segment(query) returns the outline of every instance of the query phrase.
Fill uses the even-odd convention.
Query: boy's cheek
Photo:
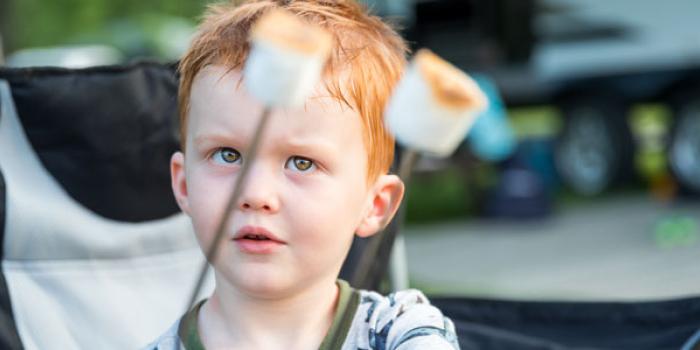
[[[215,234],[216,226],[218,223],[213,216],[207,215],[200,210],[202,209],[195,209],[190,216],[192,227],[195,233],[197,239],[202,247],[207,247],[212,240]]]

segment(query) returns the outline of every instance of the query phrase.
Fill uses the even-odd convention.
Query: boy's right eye
[[[232,148],[224,147],[226,148],[221,148],[215,151],[212,155],[212,159],[215,163],[227,165],[228,164],[233,164],[240,161],[241,157],[240,153],[236,150]]]

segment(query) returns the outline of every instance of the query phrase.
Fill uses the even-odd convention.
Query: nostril
[[[274,211],[276,207],[274,206],[270,203],[265,203],[265,201],[242,201],[239,207],[242,210],[258,210],[271,212]]]

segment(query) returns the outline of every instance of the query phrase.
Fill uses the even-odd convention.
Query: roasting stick
[[[271,108],[266,106],[263,111],[255,130],[254,137],[249,148],[247,161],[244,161],[225,208],[223,216],[218,225],[214,239],[206,252],[206,259],[203,263],[199,271],[197,282],[194,288],[186,306],[186,311],[190,309],[194,304],[201,290],[208,271],[208,261],[213,261],[216,257],[219,245],[226,234],[228,223],[232,216],[231,212],[238,201],[245,185],[250,166],[256,155],[263,135],[264,130],[271,114]]]
[[[206,260],[201,267],[196,284],[186,306],[186,313],[194,305],[203,285],[208,269],[208,262],[216,259],[219,246],[228,233],[235,206],[243,192],[249,170],[254,161],[273,108],[300,108],[312,93],[320,80],[322,71],[331,49],[331,35],[321,28],[304,22],[283,10],[273,10],[263,16],[256,22],[251,31],[251,50],[243,68],[244,88],[265,105],[257,126],[247,156],[244,160],[212,242],[206,249]]]
[[[474,81],[466,74],[428,50],[422,49],[417,52],[395,90],[385,112],[385,123],[389,130],[405,149],[399,165],[398,176],[408,185],[411,171],[421,154],[439,157],[446,157],[453,153],[467,134],[477,115],[487,107],[487,98]],[[370,273],[385,266],[389,261],[379,261],[377,257],[382,248],[390,249],[404,221],[406,201],[404,200],[397,213],[395,220],[380,234],[371,239],[352,278],[353,286],[369,288],[366,282],[376,273]],[[393,272],[406,274],[406,269],[395,266]],[[394,281],[407,280],[400,277]],[[394,285],[403,288],[408,286]],[[387,221],[382,226],[387,226]]]

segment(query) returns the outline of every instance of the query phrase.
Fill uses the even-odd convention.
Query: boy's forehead
[[[257,120],[265,107],[248,93],[245,87],[245,79],[239,70],[217,65],[212,65],[204,68],[198,73],[193,82],[190,98],[190,107],[188,121],[188,129],[190,133],[197,133],[202,132],[201,128],[224,127],[234,120]],[[347,133],[357,128],[362,131],[361,118],[357,112],[330,95],[324,85],[320,83],[312,96],[308,98],[303,108],[291,109],[273,110],[273,113],[280,114],[280,118],[286,118],[283,123],[293,132],[303,134],[305,130],[314,129],[318,130],[329,129],[329,132],[338,132],[336,126],[341,126]],[[248,126],[238,124],[237,127],[244,128]]]
[[[213,103],[228,101],[241,87],[242,77],[238,70],[228,70],[221,66],[205,66],[194,78],[190,93],[191,112],[200,112],[200,109],[204,109]]]
[[[234,93],[244,93],[249,99],[256,100],[251,96],[249,96],[245,88],[245,78],[239,69],[231,69],[221,65],[208,65],[201,70],[194,78],[190,94],[192,104],[199,103],[209,104],[214,101],[229,100]],[[326,83],[322,81],[316,87],[313,93],[307,100],[304,109],[308,111],[317,109],[324,110],[328,112],[357,114],[353,109],[343,102],[337,97],[332,95],[326,86]],[[257,103],[258,107],[262,109],[262,104]]]

